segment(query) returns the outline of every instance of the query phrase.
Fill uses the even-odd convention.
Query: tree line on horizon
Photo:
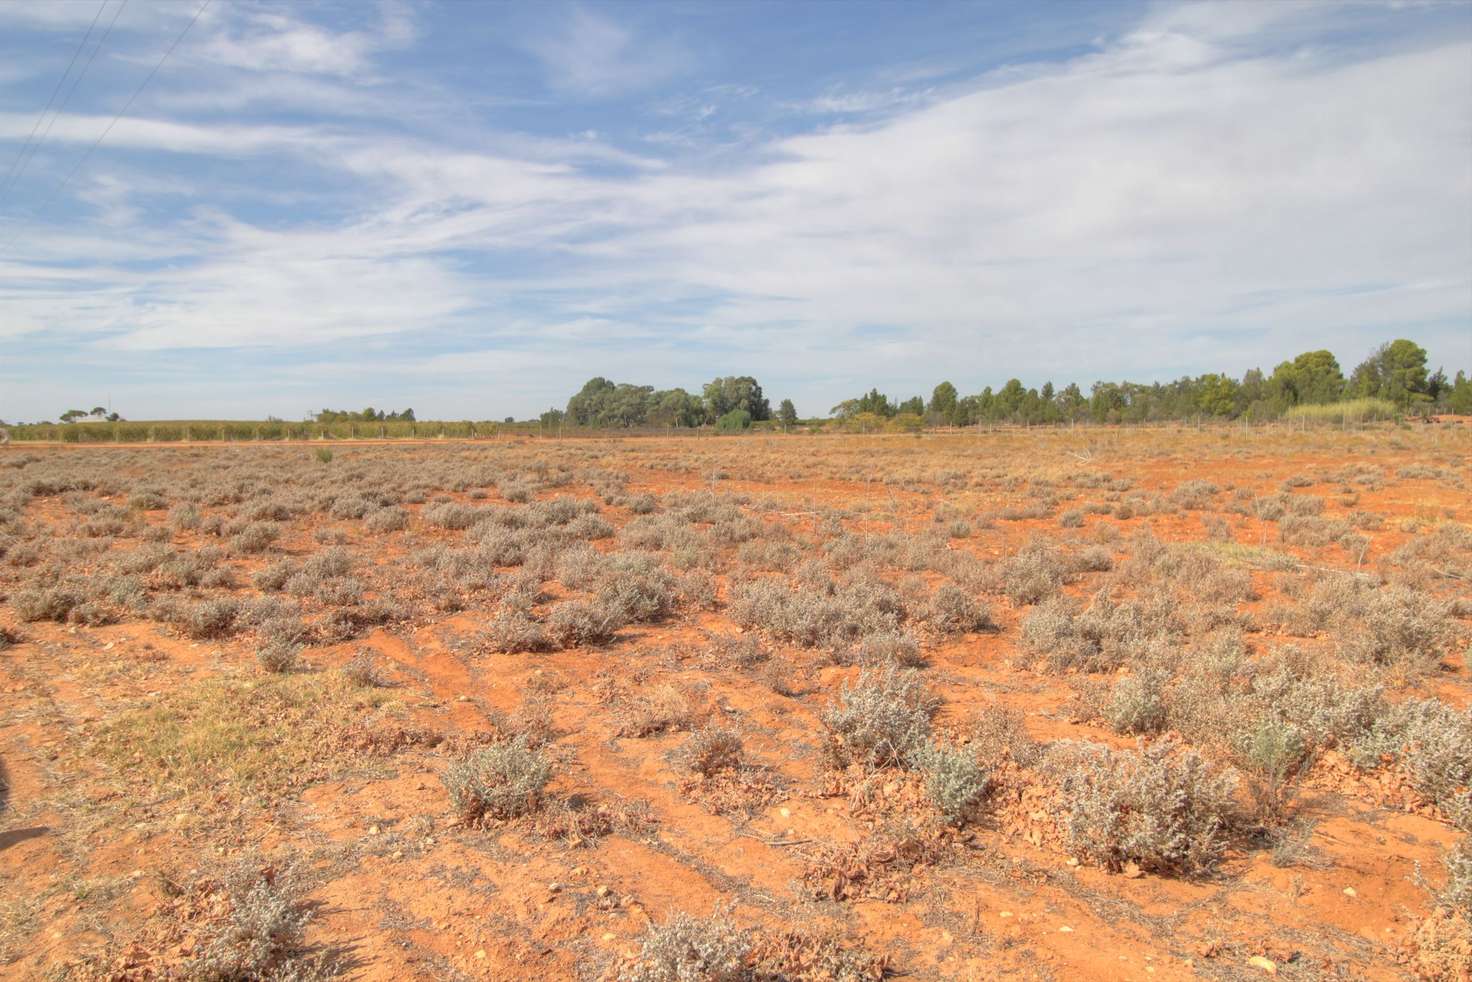
[[[371,406],[359,411],[323,409],[310,414],[314,421],[322,423],[343,422],[414,422],[416,419],[413,408],[407,408],[401,411],[389,411],[377,410]]]
[[[1051,381],[1032,389],[1013,377],[995,391],[990,386],[964,397],[951,381],[936,384],[928,400],[918,395],[896,401],[876,388],[832,407],[827,415],[841,425],[900,429],[1002,423],[1037,425],[1080,422],[1129,423],[1204,417],[1261,421],[1351,402],[1371,401],[1394,413],[1472,415],[1472,377],[1460,369],[1450,380],[1444,370],[1428,371],[1427,351],[1413,341],[1401,338],[1378,346],[1346,376],[1333,353],[1319,348],[1278,364],[1271,374],[1252,368],[1239,379],[1217,372],[1160,383],[1096,381],[1086,394],[1076,383],[1056,388]],[[759,423],[789,429],[800,422],[816,426],[822,418],[800,420],[791,399],[781,400],[775,413],[758,380],[748,375],[713,378],[697,395],[680,388],[657,390],[653,386],[616,383],[600,376],[589,380],[561,409],[550,409],[540,415],[541,428],[621,429],[714,427],[719,432],[739,432]],[[360,411],[323,409],[309,415],[317,424],[416,422],[413,409],[387,412],[370,407]],[[63,424],[87,421],[121,422],[121,417],[98,406],[89,412],[70,409],[59,417]]]
[[[1057,388],[1050,381],[1031,389],[1014,377],[999,388],[963,396],[950,380],[936,384],[928,401],[919,395],[897,401],[875,389],[832,407],[827,414],[839,422],[890,421],[902,428],[974,425],[987,422],[1037,425],[1076,422],[1125,423],[1201,417],[1270,420],[1301,407],[1324,406],[1357,400],[1377,400],[1399,411],[1472,415],[1472,379],[1462,370],[1449,380],[1443,370],[1428,371],[1426,350],[1411,340],[1399,339],[1380,345],[1346,376],[1332,351],[1310,350],[1277,365],[1270,375],[1255,367],[1238,379],[1218,372],[1161,383],[1097,381],[1086,394],[1076,383]],[[712,425],[719,430],[743,429],[755,422],[774,420],[785,428],[800,421],[790,400],[783,400],[775,416],[754,377],[715,378],[698,397],[681,388],[663,390],[595,377],[570,399],[565,410],[550,409],[540,417],[544,427],[562,425],[586,428],[693,427]]]

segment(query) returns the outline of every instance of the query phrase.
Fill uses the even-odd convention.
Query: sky
[[[33,421],[106,403],[128,418],[300,418],[316,408],[413,407],[421,418],[524,418],[565,402],[590,376],[696,391],[713,376],[748,374],[810,416],[872,387],[903,399],[950,379],[964,395],[1017,377],[1032,386],[1266,369],[1306,349],[1329,348],[1347,372],[1381,341],[1408,336],[1428,348],[1432,366],[1472,369],[1472,3],[1442,3],[749,3],[244,2],[240,0],[8,0],[0,5],[0,419]]]

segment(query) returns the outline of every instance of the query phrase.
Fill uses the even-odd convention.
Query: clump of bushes
[[[562,647],[570,647],[603,643],[611,640],[626,621],[623,611],[604,603],[581,600],[567,600],[554,605],[547,615],[547,631],[551,638]]]
[[[926,607],[924,613],[925,622],[938,632],[946,635],[995,629],[990,609],[953,583],[945,583],[938,588]]]
[[[1114,872],[1133,862],[1142,870],[1191,876],[1210,872],[1222,858],[1233,822],[1236,774],[1228,769],[1218,769],[1174,738],[1163,737],[1134,751],[1115,751],[1103,746],[1068,742],[1053,747],[1048,764],[1061,774],[1062,795],[1068,804],[1067,833],[1072,848]]]
[[[48,621],[65,622],[71,612],[86,601],[83,593],[76,587],[65,583],[54,586],[21,590],[11,596],[10,602],[17,615],[24,621]]]
[[[350,683],[363,688],[382,688],[391,684],[379,667],[374,653],[367,648],[357,652],[342,668],[343,675]]]
[[[924,775],[926,791],[932,802],[947,822],[960,826],[986,796],[990,783],[990,775],[973,754],[963,749],[942,744],[929,744],[915,753],[914,763]]]
[[[717,726],[707,726],[692,734],[677,753],[678,762],[687,769],[707,777],[722,771],[738,768],[743,760],[743,745],[740,736],[735,730]]]
[[[448,767],[441,777],[454,808],[464,822],[473,823],[485,820],[507,820],[532,813],[541,806],[545,788],[552,776],[552,764],[542,750],[532,746],[523,735],[482,749]]]
[[[822,718],[830,734],[830,755],[840,767],[855,762],[875,767],[911,766],[915,756],[928,742],[932,720],[940,701],[930,693],[918,671],[890,666],[874,669],[863,669],[856,683],[842,686],[838,700],[823,713]]]
[[[1092,672],[1113,670],[1127,661],[1147,655],[1152,648],[1175,639],[1182,632],[1176,606],[1167,595],[1153,594],[1138,600],[1117,601],[1101,593],[1087,607],[1081,609],[1075,600],[1065,596],[1054,597],[1037,606],[1023,622],[1020,639],[1024,649],[1043,658],[1048,668],[1054,671],[1078,670]]]
[[[214,598],[202,601],[183,610],[180,627],[188,636],[197,639],[214,639],[228,636],[234,632],[240,609],[239,603],[231,598]]]
[[[904,618],[904,604],[894,588],[874,579],[856,578],[839,585],[824,578],[791,587],[775,579],[758,580],[737,590],[729,608],[730,616],[740,626],[764,630],[776,638],[807,647],[839,648],[870,635],[896,631]]]
[[[640,554],[616,554],[605,559],[601,570],[597,596],[604,607],[619,614],[628,622],[647,622],[659,620],[674,609],[678,591],[674,576],[664,569],[654,557]]]
[[[248,859],[226,873],[219,887],[228,900],[228,913],[223,922],[211,926],[202,939],[199,951],[186,965],[186,977],[210,980],[264,979],[321,979],[335,974],[322,954],[309,954],[304,945],[304,929],[313,917],[312,907],[302,903],[296,878],[291,871],[262,866]]]
[[[289,673],[300,664],[300,646],[289,641],[273,641],[260,648],[257,653],[258,661],[265,670],[272,673]]]
[[[273,522],[252,522],[230,538],[231,551],[240,554],[252,554],[264,552],[280,537],[280,527]]]
[[[619,982],[745,982],[750,978],[746,965],[752,949],[751,935],[737,927],[726,912],[719,910],[709,918],[698,919],[683,913],[677,914],[664,924],[650,929],[643,941],[638,955],[618,973]]]
[[[867,666],[880,666],[888,664],[906,667],[922,667],[925,662],[916,639],[906,632],[894,631],[870,635],[864,638],[858,646],[855,657],[859,664]]]

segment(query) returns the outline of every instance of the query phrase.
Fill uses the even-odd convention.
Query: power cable
[[[78,45],[65,71],[56,84],[51,95],[7,174],[4,185],[0,187],[0,199],[1,201],[22,168],[21,163],[27,154],[43,121],[55,102],[57,96],[68,78],[109,0],[103,0],[98,9],[82,40]]]
[[[127,112],[138,96],[154,77],[173,53],[212,1],[204,0],[194,15],[153,68],[132,93],[120,111],[116,114],[59,185],[38,207],[39,211],[60,195],[85,165],[92,155],[109,134],[114,127]]]
[[[122,0],[99,41],[93,49],[81,71],[74,79],[66,94],[46,125],[31,152],[32,160],[47,139],[52,128],[63,113],[86,73],[106,42],[123,9],[127,6],[128,0]],[[23,163],[21,170],[26,169]]]

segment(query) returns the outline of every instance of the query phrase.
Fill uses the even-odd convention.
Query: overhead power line
[[[32,160],[47,139],[56,122],[64,112],[76,90],[105,44],[122,11],[126,6],[129,0],[121,0],[103,34],[89,55],[80,72],[76,75],[61,102],[50,118],[31,152]],[[20,169],[24,170],[24,163]]]
[[[97,149],[147,86],[174,52],[213,0],[204,0],[193,16],[149,73],[134,90],[118,113],[111,120],[54,191],[38,206],[37,211],[44,207],[60,195],[82,169]]]
[[[45,106],[37,118],[29,135],[7,173],[4,184],[0,188],[0,200],[2,200],[24,167],[23,161],[29,160],[28,154],[43,122],[55,103],[57,96],[66,82],[109,1],[103,0],[82,39],[79,43],[64,73],[58,80]]]

